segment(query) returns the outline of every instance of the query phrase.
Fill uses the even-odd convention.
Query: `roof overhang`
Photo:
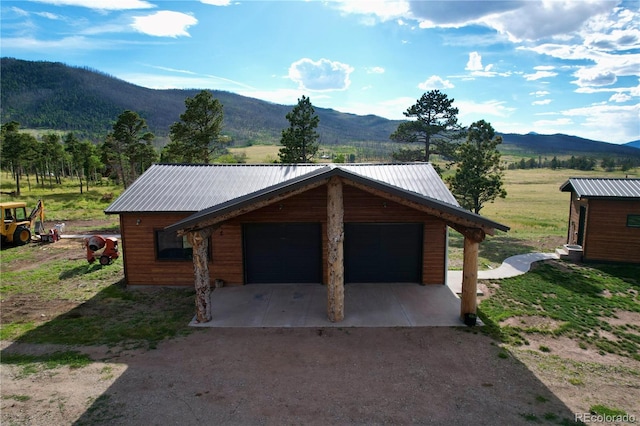
[[[326,184],[330,178],[336,176],[342,179],[344,183],[378,195],[441,218],[455,228],[461,227],[482,229],[486,234],[493,235],[495,230],[508,231],[509,227],[481,216],[459,207],[373,179],[368,178],[335,166],[327,166],[310,173],[200,211],[165,228],[168,232],[174,231],[180,234],[215,226],[227,220]]]

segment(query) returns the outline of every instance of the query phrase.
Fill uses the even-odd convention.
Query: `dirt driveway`
[[[2,424],[120,424],[124,425],[259,424],[457,424],[500,425],[531,424],[531,420],[572,423],[574,415],[536,376],[514,357],[508,355],[488,337],[459,328],[266,329],[204,329],[185,337],[163,342],[155,350],[114,354],[102,348],[86,348],[92,357],[104,359],[81,369],[59,368],[20,378],[16,366],[2,366]],[[31,395],[25,402],[9,395]],[[6,349],[30,350],[15,344]],[[53,349],[34,346],[33,351]]]

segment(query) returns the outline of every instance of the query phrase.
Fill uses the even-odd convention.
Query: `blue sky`
[[[464,126],[481,119],[489,121],[497,131],[519,133],[563,133],[619,144],[640,138],[640,14],[638,1],[571,0],[449,1],[364,0],[324,1],[264,1],[44,0],[22,1],[3,0],[1,4],[1,55],[20,59],[57,61],[76,66],[87,66],[141,86],[152,88],[204,88],[222,90],[291,106],[303,95],[309,96],[313,105],[361,115],[373,114],[393,119],[404,118],[403,113],[425,92],[436,88],[446,93],[460,110],[459,120]]]

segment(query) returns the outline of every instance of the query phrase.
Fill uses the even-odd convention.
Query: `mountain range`
[[[0,84],[1,122],[18,121],[23,128],[71,131],[83,138],[99,141],[110,131],[119,114],[128,109],[136,112],[146,120],[149,128],[158,138],[161,145],[166,143],[170,125],[178,120],[185,107],[185,98],[194,96],[201,90],[155,90],[134,85],[96,70],[69,66],[59,62],[29,61],[11,58],[0,58],[1,76]],[[294,106],[280,105],[223,91],[211,90],[212,94],[223,104],[224,119],[223,133],[231,137],[236,146],[260,143],[278,144],[283,129],[289,126],[285,116]],[[585,139],[562,134],[544,135],[530,133],[525,135],[513,134],[501,134],[503,138],[502,151],[519,155],[585,155],[621,157],[640,157],[640,141],[619,145]],[[318,129],[322,145],[390,144],[389,135],[394,132],[400,122],[372,115],[361,116],[315,107],[320,123]]]

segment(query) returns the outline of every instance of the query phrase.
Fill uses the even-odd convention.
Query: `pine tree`
[[[186,111],[180,115],[180,121],[170,126],[170,134],[171,142],[163,149],[162,157],[164,161],[184,163],[203,163],[208,164],[213,159],[227,153],[228,139],[220,137],[223,120],[223,106],[209,91],[203,90],[193,98],[187,98],[185,101]]]
[[[454,142],[463,137],[460,127],[457,122],[458,108],[452,107],[454,99],[449,99],[447,95],[437,90],[432,90],[422,95],[420,99],[403,114],[407,117],[415,119],[400,124],[395,132],[390,135],[390,140],[401,143],[423,143],[423,149],[415,151],[405,150],[403,157],[404,161],[420,161],[429,162],[431,154],[439,154],[450,158],[455,148]],[[407,153],[414,153],[410,159],[405,158]]]
[[[317,152],[319,148],[318,140],[320,135],[316,132],[319,122],[319,117],[315,114],[315,110],[309,98],[303,96],[298,100],[298,104],[286,115],[286,119],[290,122],[290,127],[282,131],[281,143],[283,146],[279,152],[279,158],[282,163],[309,163]]]
[[[496,147],[503,141],[500,136],[495,137],[495,132],[490,123],[481,120],[474,123],[469,127],[466,141],[457,147],[456,156],[458,166],[454,176],[447,179],[451,190],[458,200],[462,207],[471,210],[477,214],[487,202],[492,202],[496,197],[506,198],[506,192],[503,187],[503,170],[500,164],[500,154]]]

